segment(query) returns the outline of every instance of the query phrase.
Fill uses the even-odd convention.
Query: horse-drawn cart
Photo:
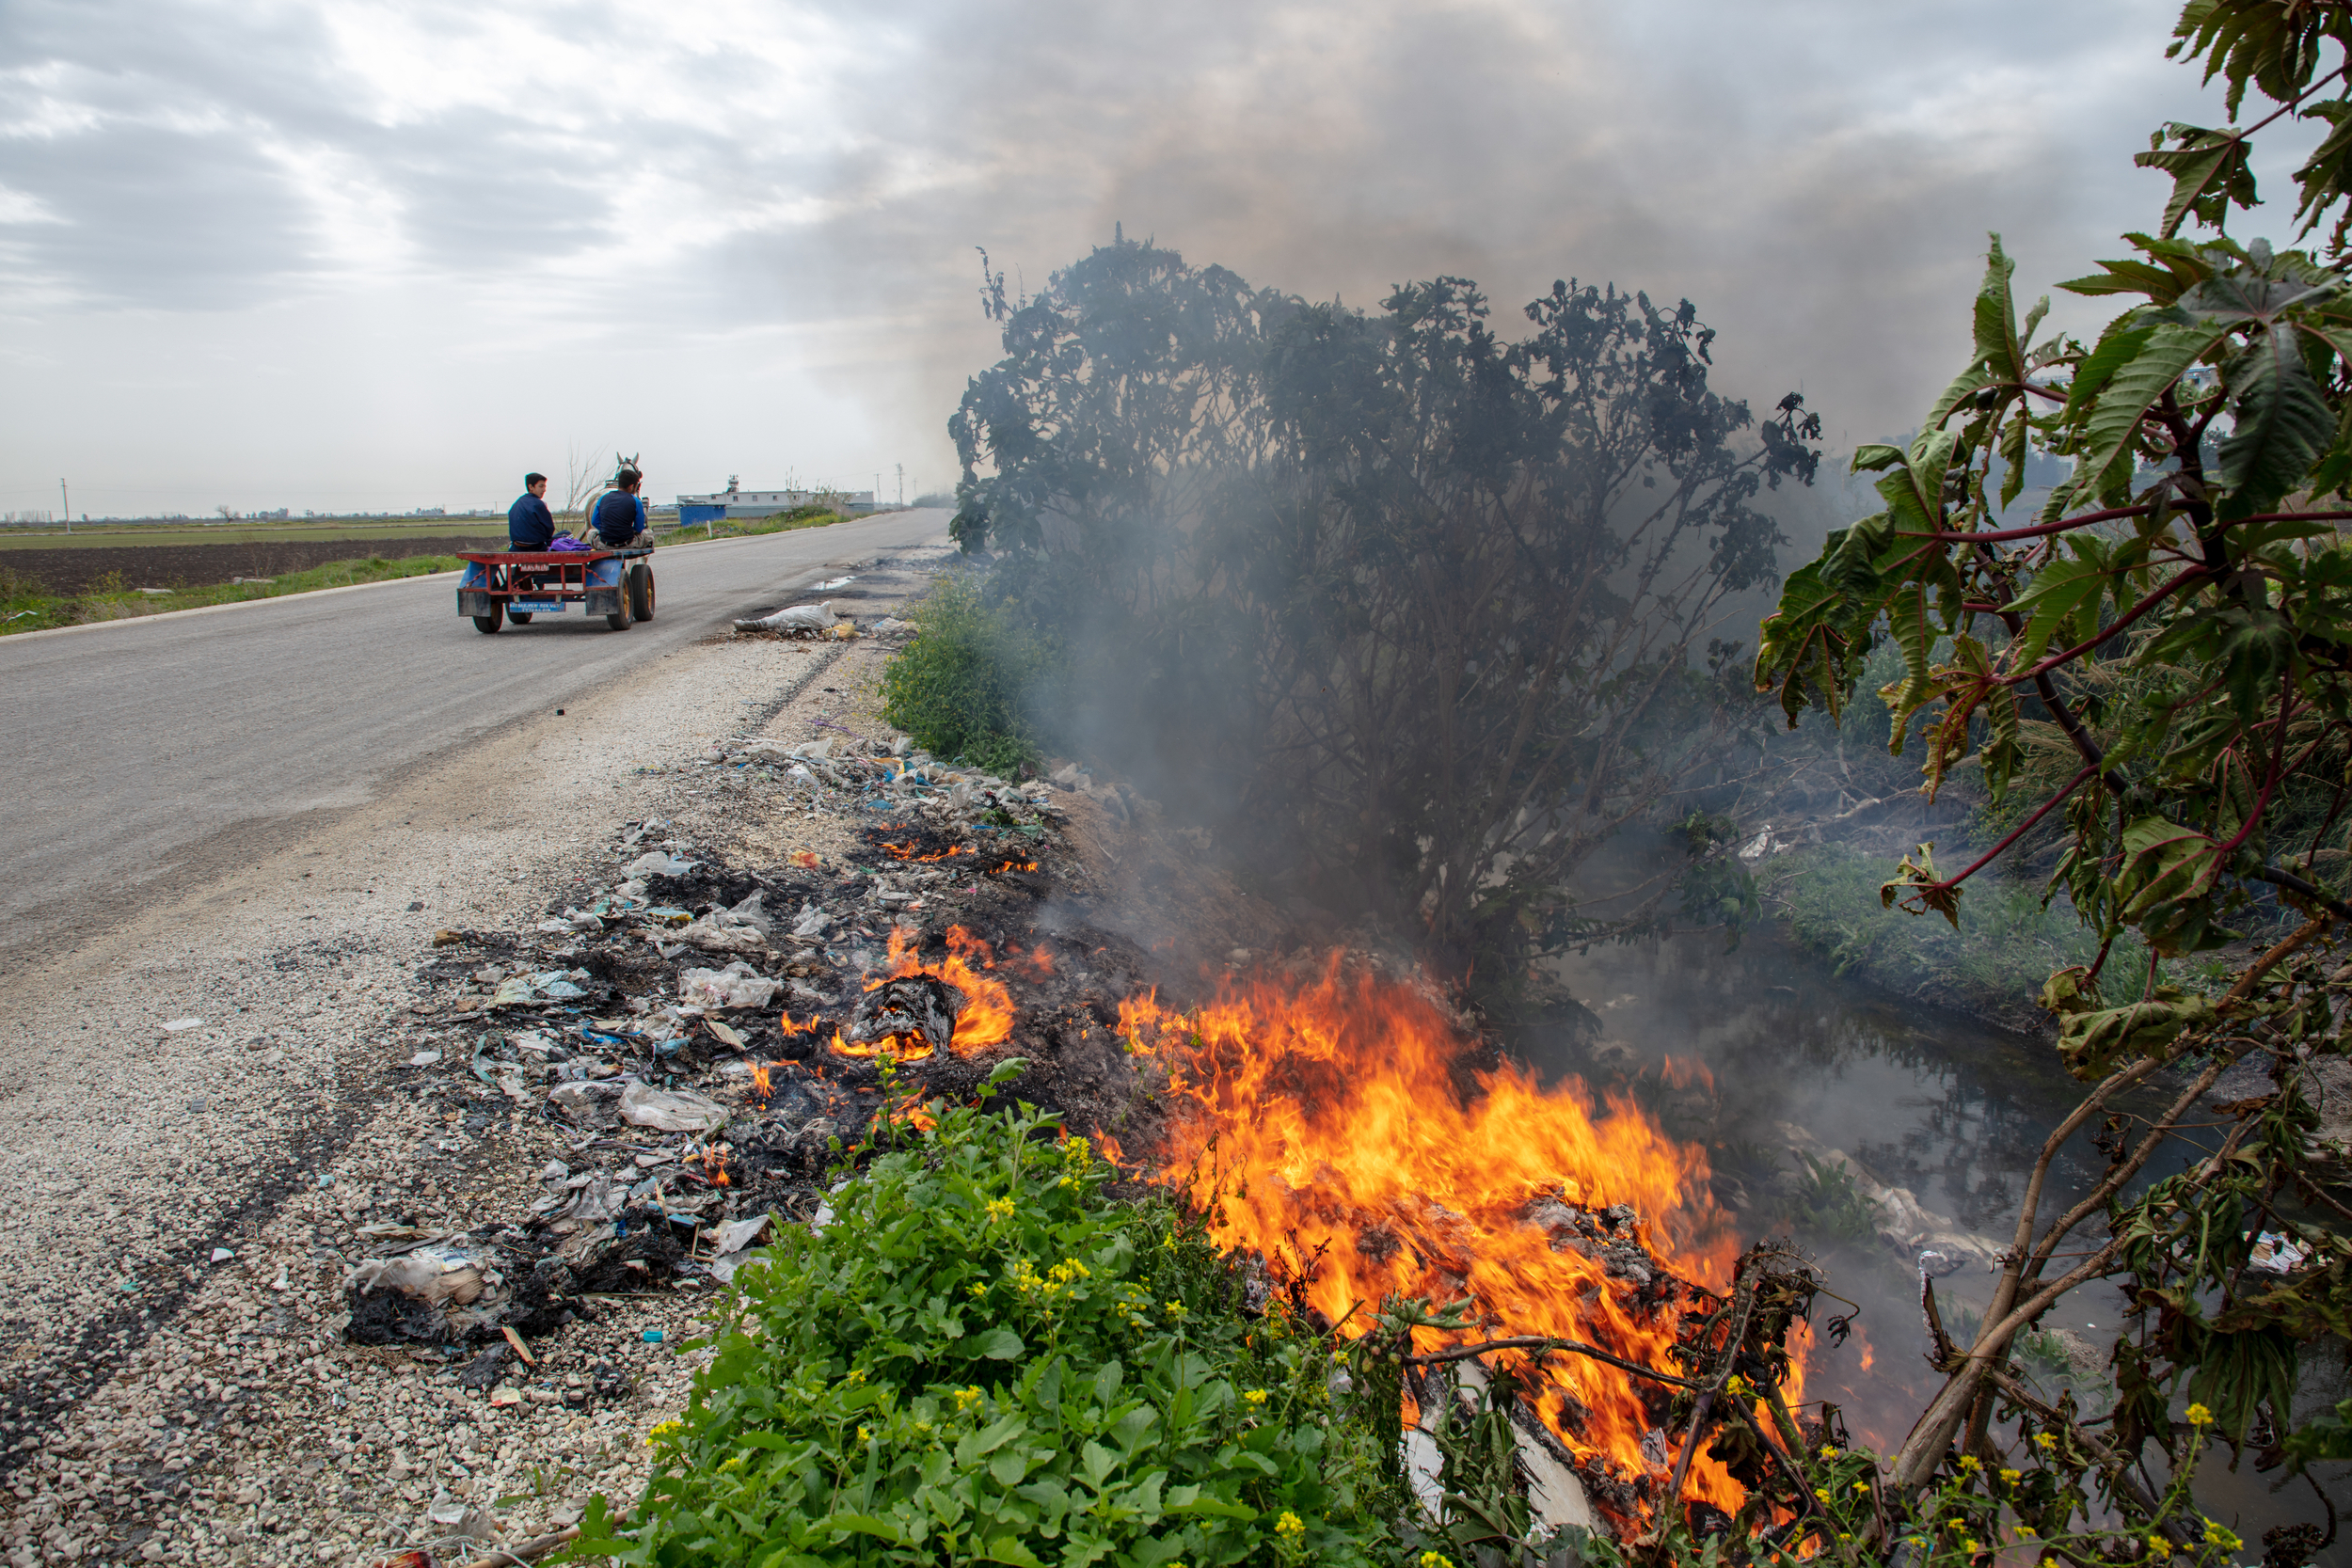
[[[586,616],[603,615],[611,630],[625,630],[635,621],[651,621],[655,612],[655,585],[648,546],[632,548],[535,552],[460,553],[468,564],[456,591],[458,613],[470,617],[479,632],[496,634],[505,622],[528,626],[535,615],[563,613],[569,604],[579,603]]]

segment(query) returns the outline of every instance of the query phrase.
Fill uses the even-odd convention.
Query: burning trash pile
[[[1495,1053],[1428,987],[1355,955],[1325,954],[1221,980],[1198,1006],[1179,1006],[1151,988],[1146,955],[1054,896],[1078,872],[1046,796],[890,756],[799,749],[789,762],[871,791],[858,853],[833,863],[803,850],[758,869],[723,865],[657,819],[637,823],[613,846],[613,879],[519,934],[443,932],[449,954],[425,972],[450,993],[434,1015],[445,1043],[407,1066],[510,1127],[538,1125],[534,1199],[462,1234],[379,1225],[345,1286],[350,1338],[498,1358],[500,1340],[594,1316],[605,1298],[724,1283],[775,1221],[818,1221],[840,1162],[877,1136],[890,1082],[923,1099],[963,1099],[1009,1054],[1030,1062],[1009,1091],[1104,1136],[1105,1151],[1186,1196],[1261,1285],[1354,1338],[1394,1301],[1471,1302],[1468,1320],[1412,1328],[1407,1419],[1468,1398],[1483,1379],[1510,1388],[1524,1467],[1548,1471],[1561,1518],[1640,1519],[1669,1494],[1731,1512],[1755,1489],[1754,1456],[1721,1439],[1737,1398],[1693,1419],[1688,1399],[1715,1334],[1745,1269],[1700,1148],[1674,1140],[1630,1099],[1537,1081]],[[1444,1366],[1431,1360],[1497,1337],[1523,1342]],[[1795,1402],[1803,1371],[1787,1367],[1774,1392]]]
[[[397,1071],[410,1086],[464,1101],[470,1129],[537,1132],[536,1196],[524,1212],[460,1233],[383,1223],[362,1229],[372,1255],[345,1279],[348,1337],[365,1344],[485,1345],[595,1315],[597,1296],[724,1282],[775,1215],[806,1220],[819,1210],[828,1170],[873,1130],[886,1071],[926,1095],[968,1093],[1021,1029],[1032,1067],[1014,1086],[1025,1098],[1098,1124],[1116,1119],[1132,1078],[1113,1031],[1119,1004],[1139,986],[1140,956],[1124,941],[1073,924],[1041,922],[1067,852],[1041,800],[968,775],[929,774],[922,763],[869,775],[890,809],[861,832],[862,850],[837,864],[801,850],[774,867],[735,869],[702,856],[660,818],[631,824],[615,845],[612,884],[565,901],[526,933],[441,932],[422,979],[444,994],[426,1009],[430,1032]],[[564,1139],[546,1160],[548,1132]]]

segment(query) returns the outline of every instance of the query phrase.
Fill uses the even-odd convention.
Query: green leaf
[[[1025,1348],[1020,1337],[1009,1328],[997,1327],[978,1336],[973,1342],[973,1350],[978,1356],[998,1360],[1014,1360],[1022,1355]]]
[[[2241,135],[2172,122],[2152,135],[2150,150],[2135,156],[2137,166],[2161,169],[2174,176],[2174,187],[2165,208],[2160,232],[2163,237],[2171,237],[2192,211],[2206,227],[2222,228],[2229,205],[2249,209],[2258,203],[2256,183],[2249,164],[2249,144]],[[2164,144],[2169,138],[2180,145],[2167,150]]]
[[[2014,645],[2009,673],[2018,674],[2041,660],[2058,631],[2086,605],[2095,605],[2106,588],[2108,574],[2097,561],[2071,558],[2055,562],[2040,573],[2030,589],[2011,601],[2010,610],[2028,616],[2025,630]]]
[[[2336,420],[2304,361],[2296,327],[2283,322],[2275,324],[2229,366],[2228,378],[2233,400],[2234,432],[2217,447],[2219,477],[2231,493],[2219,512],[2226,520],[2269,510],[2280,498],[2299,487],[2334,436]]]
[[[2113,374],[2088,420],[2083,437],[2081,468],[2103,497],[2113,494],[2127,484],[2136,467],[2141,420],[2173,385],[2226,335],[2218,327],[2167,322],[2156,325],[2137,352]]]
[[[1047,1568],[1046,1564],[1025,1545],[1018,1537],[1009,1532],[996,1535],[990,1539],[980,1560],[1010,1564],[1018,1568]]]

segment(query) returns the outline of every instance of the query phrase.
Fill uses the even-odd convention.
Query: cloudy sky
[[[993,357],[975,245],[1030,285],[1124,227],[1269,286],[1370,306],[1396,280],[1443,272],[1474,277],[1506,308],[1569,276],[1693,299],[1721,334],[1722,384],[1761,403],[1801,388],[1845,444],[1901,431],[1956,367],[1985,230],[2003,231],[2028,298],[2154,220],[2162,181],[2129,165],[2155,122],[2217,113],[2191,72],[2161,57],[2172,0],[881,0],[800,5],[772,0],[4,0],[0,23],[0,511],[56,506],[61,475],[80,514],[505,504],[526,467],[562,474],[569,453],[642,451],[655,493],[799,482],[939,488],[954,477],[944,424],[966,376]]]

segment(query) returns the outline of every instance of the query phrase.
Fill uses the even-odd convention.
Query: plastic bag
[[[761,976],[747,963],[739,959],[719,972],[706,968],[688,968],[679,976],[680,1003],[712,1008],[768,1007],[782,990],[782,982]]]

